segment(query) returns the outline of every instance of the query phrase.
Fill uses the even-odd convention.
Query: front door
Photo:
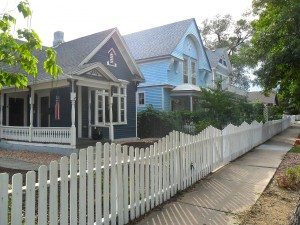
[[[40,116],[41,123],[41,127],[48,127],[49,125],[49,97],[47,96],[43,97],[41,97],[40,100],[41,102],[40,107],[41,107],[40,112],[41,118]]]
[[[22,98],[9,98],[9,126],[24,126],[24,99]]]

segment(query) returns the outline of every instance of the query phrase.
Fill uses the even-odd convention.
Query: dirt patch
[[[125,142],[121,143],[121,145],[133,146],[135,148],[146,148],[151,146],[149,145],[152,145],[160,139],[154,138],[144,138],[146,139],[135,140],[137,141]]]
[[[63,156],[58,154],[45,153],[41,153],[26,151],[14,151],[4,150],[0,150],[0,158],[9,158],[16,159],[31,163],[43,165],[47,165],[50,164],[51,161],[58,160]]]
[[[275,224],[282,225],[289,224],[292,216],[296,208],[299,203],[300,191],[290,190],[279,188],[277,184],[277,178],[284,174],[287,168],[296,165],[300,165],[300,153],[289,152],[285,156],[282,162],[276,172],[272,180],[265,190],[256,203],[251,209],[250,211],[239,216],[242,222],[241,224],[250,225],[248,224],[263,225]]]

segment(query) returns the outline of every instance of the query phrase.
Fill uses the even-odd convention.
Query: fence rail
[[[1,139],[21,141],[29,142],[46,143],[69,144],[71,144],[72,139],[71,136],[71,127],[42,127],[10,126],[1,126],[0,129]]]
[[[28,172],[25,177],[26,185],[22,186],[24,181],[21,174],[15,174],[12,178],[12,185],[10,185],[8,174],[0,174],[0,225],[12,224],[17,225],[49,224],[54,225],[81,224],[79,225],[90,224],[121,225],[137,218],[174,196],[177,192],[186,188],[218,168],[226,164],[290,126],[291,118],[287,117],[280,120],[273,121],[263,124],[255,121],[250,124],[244,123],[239,126],[229,125],[222,131],[210,126],[197,135],[192,136],[174,131],[149,147],[144,149],[105,143],[103,146],[100,142],[94,147],[89,147],[80,151],[79,156],[73,153],[70,158],[62,157],[60,162],[52,161],[48,170],[47,166],[41,166],[37,173],[33,171]]]

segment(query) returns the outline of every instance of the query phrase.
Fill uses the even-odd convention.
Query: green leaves
[[[18,5],[17,7],[19,12],[22,13],[23,17],[25,18],[32,15],[32,13],[30,9],[28,1],[21,1]]]
[[[50,77],[57,78],[62,73],[62,69],[56,64],[56,52],[51,48],[43,49],[41,40],[36,32],[32,29],[28,28],[18,29],[16,32],[18,39],[14,38],[14,33],[11,28],[16,24],[16,19],[10,15],[6,13],[0,19],[0,89],[4,86],[14,86],[18,88],[26,87],[28,84],[28,78],[31,77],[35,78],[41,72],[39,68],[44,70]],[[23,16],[25,18],[31,16],[31,12],[28,1],[22,1],[17,6],[18,10]],[[45,58],[44,62],[39,62],[37,58]]]
[[[257,81],[264,89],[267,92],[275,88],[279,87],[279,92],[287,99],[281,101],[289,105],[293,104],[300,110],[300,97],[297,90],[300,85],[300,4],[298,0],[255,0],[253,7],[254,11],[259,18],[252,23],[253,28],[255,32],[251,41],[251,46],[253,55],[260,66],[256,73],[258,77]]]

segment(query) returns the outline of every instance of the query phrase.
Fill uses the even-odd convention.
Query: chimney
[[[58,31],[54,32],[54,34],[53,47],[55,47],[59,45],[64,42],[64,33],[61,31]]]

